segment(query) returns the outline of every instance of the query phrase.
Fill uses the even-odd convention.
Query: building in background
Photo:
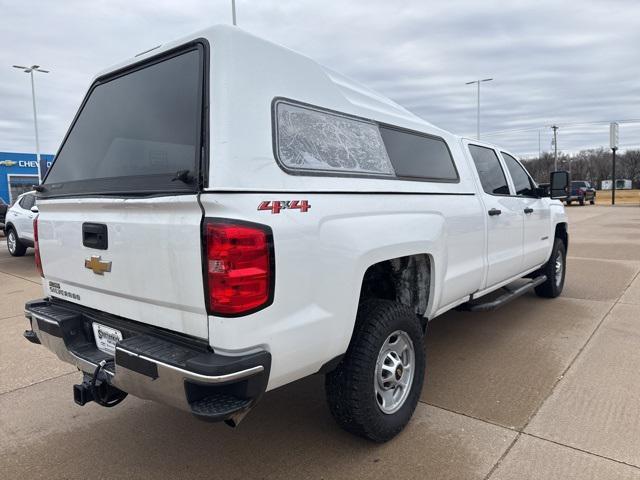
[[[36,154],[26,153],[20,153],[0,152],[0,197],[6,202],[10,204],[23,192],[32,190],[33,186],[38,184],[37,175],[37,163]],[[53,161],[54,155],[41,154],[41,168],[43,178]]]
[[[616,179],[616,189],[620,190],[627,189],[632,189],[632,180],[628,179]],[[601,185],[601,190],[612,190],[612,180],[602,180]]]

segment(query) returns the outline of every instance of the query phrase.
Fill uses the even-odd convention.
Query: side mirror
[[[558,199],[562,200],[566,199],[569,195],[569,187],[570,183],[569,174],[567,171],[556,171],[551,173],[550,178],[550,197],[553,199]]]
[[[38,207],[34,205],[34,206],[31,207],[30,211],[34,213],[38,213],[39,211]]]
[[[542,183],[537,185],[535,189],[535,193],[537,197],[541,198],[548,197],[550,196],[550,192],[549,190],[550,184],[546,183]]]

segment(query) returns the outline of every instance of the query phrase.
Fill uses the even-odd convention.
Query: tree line
[[[568,170],[573,180],[585,180],[591,182],[596,188],[600,189],[602,180],[612,180],[612,150],[603,148],[583,150],[575,154],[567,154],[558,152],[558,170]],[[616,179],[631,179],[634,188],[640,188],[640,150],[627,150],[623,153],[616,152]],[[527,169],[536,181],[540,183],[549,183],[549,173],[554,170],[554,156],[552,152],[544,152],[540,157],[522,161]]]

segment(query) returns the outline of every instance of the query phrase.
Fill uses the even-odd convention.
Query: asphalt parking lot
[[[422,398],[411,424],[398,438],[382,446],[347,435],[335,425],[324,402],[323,379],[317,375],[269,393],[237,429],[197,421],[188,414],[161,405],[129,397],[119,406],[109,410],[93,404],[78,408],[72,401],[72,385],[80,380],[80,373],[41,347],[27,343],[21,336],[26,324],[22,314],[24,302],[42,295],[38,277],[34,270],[32,250],[25,258],[10,258],[2,241],[0,253],[0,479],[60,478],[245,478],[354,478],[487,479],[640,479],[640,207],[568,207],[571,224],[567,279],[563,296],[551,301],[527,295],[492,313],[450,312],[429,324],[427,376]]]

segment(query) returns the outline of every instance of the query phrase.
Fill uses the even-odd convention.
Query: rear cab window
[[[487,194],[494,195],[509,195],[510,192],[506,177],[496,153],[492,148],[485,147],[477,145],[469,144],[468,147],[480,179],[483,189]]]
[[[45,179],[43,197],[80,194],[132,194],[183,193],[197,191],[201,148],[201,125],[203,113],[204,46],[197,43],[115,75],[100,79],[92,86],[63,143]]]

